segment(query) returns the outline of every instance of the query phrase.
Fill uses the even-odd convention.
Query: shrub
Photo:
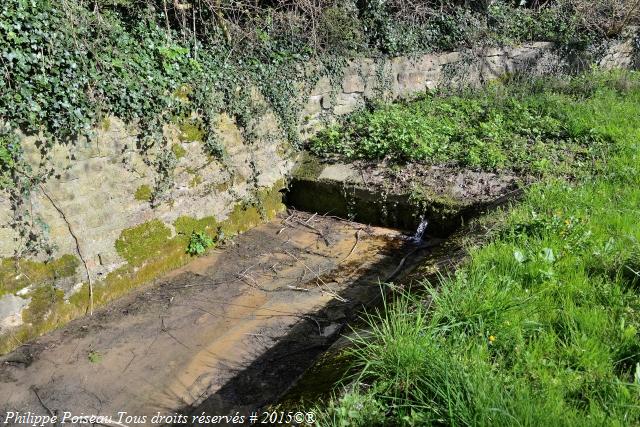
[[[558,3],[565,6],[572,11],[577,19],[585,30],[591,31],[607,37],[618,36],[623,30],[627,26],[640,24],[640,2],[633,0],[558,0]]]
[[[322,12],[319,31],[320,31],[321,44],[325,49],[330,49],[336,53],[346,53],[359,50],[363,47],[364,42],[364,38],[361,30],[362,26],[357,16],[357,12],[344,7],[337,6],[333,6],[326,9]]]

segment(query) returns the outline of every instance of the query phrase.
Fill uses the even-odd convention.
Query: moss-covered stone
[[[179,124],[180,135],[179,137],[181,141],[186,142],[201,142],[204,140],[205,132],[203,129],[203,124],[201,120],[196,118],[189,119],[183,119]]]
[[[471,207],[467,202],[458,200],[443,194],[438,194],[425,188],[402,189],[390,191],[383,186],[355,184],[349,184],[343,181],[324,179],[307,179],[294,177],[289,185],[288,202],[297,209],[322,213],[331,212],[335,215],[353,219],[359,222],[409,230],[415,230],[422,218],[429,220],[429,232],[436,236],[445,236],[455,229]]]
[[[176,143],[171,146],[171,150],[177,159],[179,159],[183,157],[187,154],[187,152],[180,144]]]
[[[189,186],[190,188],[194,188],[201,184],[203,181],[203,180],[202,176],[198,174],[194,174],[189,182]]]
[[[119,238],[115,241],[115,247],[119,255],[129,262],[132,265],[140,265],[150,258],[153,258],[161,255],[171,237],[171,230],[163,223],[156,219],[122,231]]]
[[[150,201],[152,197],[153,193],[153,191],[150,186],[149,186],[145,184],[138,187],[134,195],[135,199],[141,201]]]
[[[229,216],[221,225],[221,229],[226,236],[231,236],[248,230],[263,222],[260,212],[256,206],[247,204],[240,204],[235,206],[233,210],[229,215]]]
[[[462,201],[456,199],[452,196],[444,194],[437,194],[432,190],[423,186],[414,186],[408,196],[408,202],[415,207],[418,214],[428,212],[433,215],[444,217],[457,214],[466,207],[466,204]]]
[[[93,288],[94,298],[94,306],[99,306],[107,303],[146,283],[150,282],[162,275],[186,264],[191,259],[185,252],[186,243],[187,239],[177,235],[175,238],[167,240],[161,251],[157,251],[155,257],[149,257],[140,265],[128,264],[113,271],[102,281],[95,284]],[[89,286],[85,284],[82,289],[70,297],[69,302],[77,316],[84,313],[89,304]]]
[[[211,216],[205,217],[201,219],[197,219],[186,216],[180,216],[174,223],[175,232],[180,235],[189,236],[194,232],[205,232],[212,237],[213,237],[217,234],[218,222],[215,217]]]
[[[23,321],[32,324],[38,324],[47,320],[48,316],[53,315],[57,307],[58,306],[64,303],[64,293],[62,290],[54,288],[50,283],[39,287],[28,294],[32,301],[23,313]]]
[[[75,275],[80,262],[75,256],[68,254],[47,262],[40,262],[22,259],[18,260],[10,259],[2,259],[0,262],[0,296],[6,293],[13,293],[29,285],[36,286]]]
[[[284,187],[284,180],[280,180],[270,188],[261,189],[257,192],[255,201],[251,203],[240,203],[236,205],[225,221],[221,223],[221,228],[225,235],[228,236],[243,232],[261,223],[271,219],[279,212],[285,208],[282,202],[282,193],[280,192]]]
[[[217,194],[222,193],[228,190],[233,186],[233,182],[230,180],[226,181],[224,181],[216,183],[214,183],[210,182],[206,184],[206,192]]]
[[[190,101],[189,98],[192,93],[193,93],[193,89],[190,85],[184,84],[174,91],[173,96],[181,101],[187,103]]]
[[[263,210],[266,214],[265,220],[269,220],[275,217],[275,215],[285,209],[282,199],[283,197],[282,191],[286,186],[285,181],[282,179],[276,182],[272,187],[261,189],[258,193],[258,199],[262,206]]]
[[[308,153],[304,152],[299,159],[293,172],[293,177],[298,179],[305,180],[314,180],[318,178],[323,170],[324,166],[320,160],[316,157]]]
[[[28,340],[52,330],[85,313],[85,310],[79,310],[70,304],[65,304],[63,291],[54,287],[50,284],[46,284],[32,290],[28,295],[31,299],[29,306],[22,312],[23,325],[17,329],[0,336],[0,354],[5,354]]]
[[[104,131],[109,131],[111,126],[111,122],[109,117],[104,117],[100,122],[100,129]]]

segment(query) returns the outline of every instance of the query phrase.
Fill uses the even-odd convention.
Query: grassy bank
[[[493,231],[486,245],[470,248],[470,257],[460,270],[436,283],[423,283],[433,296],[429,304],[410,296],[401,296],[388,305],[387,312],[369,318],[374,337],[355,341],[354,351],[360,373],[336,398],[324,405],[320,425],[622,425],[640,424],[640,158],[640,91],[638,74],[596,74],[578,79],[532,84],[520,89],[501,88],[502,100],[513,100],[533,106],[530,111],[562,120],[559,128],[569,136],[574,131],[609,145],[588,161],[573,162],[574,156],[563,162],[579,172],[571,175],[550,173],[527,190],[523,201],[506,212],[498,212],[492,216]],[[521,133],[515,117],[513,127],[516,140]],[[588,139],[581,139],[579,145],[589,149]],[[551,158],[548,170],[553,171],[557,161]],[[392,108],[410,112],[414,106]],[[554,144],[552,135],[545,144]]]

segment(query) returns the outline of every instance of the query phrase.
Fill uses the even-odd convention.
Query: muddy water
[[[86,318],[76,320],[65,327],[23,346],[0,359],[0,413],[19,411],[45,415],[58,412],[110,416],[117,420],[119,412],[148,417],[137,425],[153,425],[150,421],[154,414],[198,414],[204,411],[214,415],[246,414],[278,399],[337,338],[354,315],[379,295],[378,283],[388,280],[399,272],[398,265],[409,266],[421,255],[414,243],[394,230],[347,222],[331,218],[294,212],[248,232],[209,255]]]
[[[357,344],[353,343],[369,336],[371,327],[363,315],[350,322],[341,335],[326,351],[322,353],[288,391],[279,399],[268,406],[269,410],[286,411],[302,408],[312,408],[321,402],[325,402],[345,389],[355,385],[360,371],[354,367],[355,358],[351,355]],[[393,287],[385,287],[379,298],[366,307],[369,314],[384,312],[384,300],[381,296],[384,292],[387,301],[393,301],[392,289],[400,289],[422,299],[426,303],[430,298],[429,292],[436,286],[442,276],[453,273],[466,256],[465,239],[485,233],[473,223],[473,227],[465,227],[445,240],[440,241],[425,235],[421,226],[409,239],[416,241],[419,235],[429,243],[437,243],[422,253],[417,265],[411,265],[393,280]]]

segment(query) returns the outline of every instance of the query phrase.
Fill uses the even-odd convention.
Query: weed
[[[372,111],[362,111],[354,114],[341,124],[333,125],[320,133],[308,143],[311,151],[320,156],[342,156],[348,159],[388,159],[398,163],[416,161],[431,164],[449,164],[485,170],[498,170],[509,169],[528,174],[572,174],[576,169],[590,163],[597,168],[599,159],[607,154],[612,145],[605,135],[571,118],[570,110],[581,96],[574,80],[558,78],[556,82],[546,84],[557,90],[553,95],[543,94],[544,88],[527,95],[515,85],[494,84],[482,91],[471,91],[453,96],[429,95],[420,100],[386,105]],[[628,92],[639,80],[631,78],[632,83],[621,87]],[[593,75],[592,79],[604,81],[605,77]],[[623,80],[610,77],[612,85]],[[593,91],[586,96],[595,96]],[[567,80],[573,82],[562,85]]]
[[[191,235],[186,251],[189,255],[196,256],[202,255],[208,248],[214,245],[214,240],[210,237],[204,232],[198,232],[194,231]]]
[[[151,201],[153,195],[153,191],[150,186],[146,185],[142,185],[137,188],[135,193],[134,196],[135,199],[141,201]]]
[[[98,363],[102,361],[102,356],[98,351],[92,350],[88,353],[87,357],[88,359],[91,363]]]

